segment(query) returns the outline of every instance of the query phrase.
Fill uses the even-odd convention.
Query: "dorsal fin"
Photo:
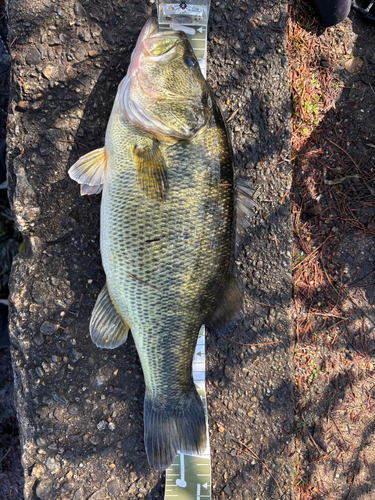
[[[237,202],[237,223],[236,240],[237,246],[240,244],[241,240],[245,235],[246,231],[250,224],[249,219],[254,215],[253,208],[257,207],[258,205],[253,198],[254,190],[248,187],[248,181],[243,178],[239,178],[236,180]]]

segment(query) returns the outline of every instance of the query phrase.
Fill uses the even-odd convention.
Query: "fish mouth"
[[[146,23],[141,32],[139,36],[139,37],[138,41],[141,42],[145,39],[149,37],[159,33],[159,29],[157,19],[155,18],[150,18]]]
[[[143,61],[147,58],[155,62],[166,62],[174,57],[179,43],[188,40],[187,35],[182,31],[171,30],[166,32],[160,32],[156,18],[151,18],[146,23],[139,36],[136,48],[133,53],[129,70],[130,79],[140,87],[148,99],[148,107],[156,102],[159,97],[158,93],[151,90],[152,86],[148,78],[144,74],[141,78]],[[174,94],[173,98],[184,99],[184,95]],[[149,84],[145,88],[145,77]]]
[[[139,65],[137,63],[140,59],[140,57],[143,51],[143,41],[152,36],[159,33],[158,24],[156,18],[150,18],[146,23],[141,32],[139,36],[137,44],[135,48],[131,57],[130,68],[129,66],[130,71],[130,75],[133,76],[138,70]]]
[[[169,30],[165,32],[160,32],[159,29],[158,23],[156,18],[150,18],[146,23],[141,32],[138,39],[138,43],[141,43],[148,38],[154,37],[157,38],[164,38],[162,37],[168,38],[187,39],[187,34],[180,30]]]
[[[155,60],[161,60],[170,57],[172,57],[175,47],[179,40],[188,40],[187,35],[181,31],[172,30],[165,32],[160,32],[159,30],[158,23],[156,18],[150,18],[146,23],[141,32],[138,38],[137,44],[133,52],[129,68],[129,76],[132,78],[136,78],[142,62],[142,56],[151,57]],[[164,38],[172,41],[170,48],[160,55],[153,53],[152,49],[156,44],[161,42]]]

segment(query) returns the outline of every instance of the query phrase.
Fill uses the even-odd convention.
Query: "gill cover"
[[[185,33],[178,31],[172,31],[165,33],[157,33],[157,21],[151,18],[146,25],[140,35],[126,76],[119,87],[119,101],[120,107],[128,121],[139,128],[150,133],[159,140],[169,139],[184,140],[192,139],[206,124],[212,115],[212,103],[209,97],[209,91],[190,43]]]

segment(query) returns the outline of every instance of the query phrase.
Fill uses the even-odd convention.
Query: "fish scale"
[[[138,131],[129,124],[124,124],[115,106],[106,133],[110,137],[107,176],[103,191],[101,210],[101,252],[111,298],[124,321],[130,326],[142,364],[147,390],[163,400],[173,397],[174,392],[178,393],[181,382],[191,384],[191,363],[199,328],[212,308],[218,285],[225,283],[230,275],[233,223],[233,190],[218,184],[233,184],[229,147],[219,151],[216,145],[226,143],[222,131],[218,130],[218,116],[206,131],[189,143],[189,156],[184,145],[166,146],[163,152],[169,179],[169,194],[166,202],[157,204],[144,198],[139,189],[135,166],[129,159],[131,149],[137,142]],[[171,369],[171,360],[162,355],[167,346],[178,369]],[[144,243],[160,237],[160,241]],[[212,235],[216,238],[214,245]]]

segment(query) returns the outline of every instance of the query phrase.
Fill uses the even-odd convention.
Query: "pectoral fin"
[[[70,177],[81,185],[81,195],[92,194],[96,194],[100,192],[105,181],[105,174],[107,159],[106,148],[104,147],[93,151],[83,156],[69,169],[68,173]]]
[[[246,231],[250,224],[249,220],[254,214],[252,209],[258,205],[253,198],[254,190],[248,187],[248,182],[242,178],[238,178],[236,182],[237,196],[237,235],[236,242],[239,246],[241,239],[246,235]]]
[[[146,196],[157,201],[165,201],[167,195],[168,189],[167,171],[165,163],[156,141],[153,141],[152,144],[141,147],[136,145],[134,148],[134,154],[139,184],[141,188]]]
[[[124,323],[116,311],[113,305],[108,292],[107,285],[105,285],[98,297],[93,311],[90,323],[90,332],[91,338],[97,347],[113,349],[119,346],[125,342],[127,338],[130,326]]]
[[[80,190],[81,196],[94,194],[98,194],[101,192],[103,188],[103,184],[91,186],[87,184],[81,184]]]

